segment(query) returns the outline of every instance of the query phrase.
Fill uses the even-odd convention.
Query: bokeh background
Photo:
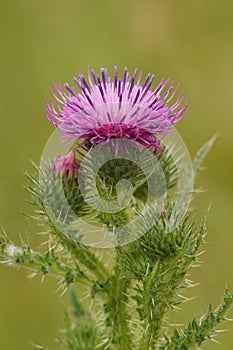
[[[104,65],[111,70],[115,64],[122,70],[126,65],[131,71],[136,67],[146,72],[155,72],[158,81],[163,77],[170,76],[181,83],[186,99],[192,103],[178,128],[192,156],[201,145],[217,132],[220,136],[205,163],[207,169],[199,175],[196,185],[208,190],[194,200],[199,218],[211,207],[208,216],[208,231],[206,251],[202,257],[203,265],[198,269],[193,270],[190,277],[201,284],[189,293],[196,298],[184,305],[183,311],[175,315],[177,322],[185,322],[192,316],[198,316],[208,308],[209,303],[216,307],[226,286],[233,289],[232,267],[233,263],[232,249],[233,245],[232,217],[233,211],[233,98],[233,2],[229,0],[179,0],[157,1],[153,0],[83,1],[78,0],[56,1],[7,0],[0,3],[0,41],[1,45],[0,68],[0,224],[15,241],[19,243],[19,234],[37,249],[42,239],[36,233],[39,229],[20,212],[33,212],[27,201],[28,197],[24,189],[25,180],[24,171],[32,171],[30,160],[38,162],[44,146],[53,129],[44,116],[44,95],[49,96],[48,88],[52,81],[71,82],[73,76],[81,70],[85,73],[88,64],[97,70]],[[47,278],[42,286],[40,279],[26,280],[27,272],[0,267],[0,349],[5,350],[32,350],[31,342],[43,344],[51,350],[59,348],[53,341],[62,325],[62,301],[56,291],[56,282]],[[233,342],[233,324],[229,323],[223,325],[229,332],[218,335],[220,345],[207,341],[202,349],[231,350]],[[233,310],[229,316],[233,317]]]

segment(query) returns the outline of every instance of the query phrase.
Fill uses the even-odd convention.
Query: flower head
[[[69,178],[76,178],[78,174],[79,164],[75,157],[75,152],[76,151],[72,150],[66,155],[57,157],[57,158],[53,164],[53,168],[58,175],[59,176]]]
[[[119,79],[117,67],[115,67],[114,76],[112,81],[109,75],[107,69],[101,69],[101,76],[96,75],[94,70],[88,69],[88,82],[81,73],[74,80],[81,92],[77,92],[68,84],[64,85],[65,91],[59,82],[59,84],[54,84],[56,90],[56,94],[50,89],[57,102],[57,108],[55,108],[53,102],[49,103],[47,100],[46,114],[48,118],[53,124],[63,135],[65,140],[72,142],[82,139],[81,145],[89,143],[93,145],[108,141],[115,138],[127,139],[135,141],[153,150],[161,148],[159,138],[170,133],[175,124],[181,119],[187,109],[188,103],[181,107],[183,99],[182,93],[172,102],[177,92],[179,85],[175,86],[173,82],[170,82],[170,78],[166,80],[162,79],[156,88],[152,91],[152,84],[154,79],[154,75],[148,74],[144,82],[141,82],[141,73],[137,76],[137,68],[131,77],[125,67],[123,79]]]

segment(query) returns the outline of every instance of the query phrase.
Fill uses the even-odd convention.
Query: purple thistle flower
[[[173,82],[170,82],[170,78],[166,80],[162,79],[154,91],[151,87],[154,79],[154,75],[148,74],[144,82],[141,82],[142,71],[137,79],[137,68],[131,77],[126,67],[124,71],[124,75],[122,81],[118,76],[118,70],[115,66],[114,76],[113,80],[110,79],[107,69],[101,69],[101,77],[96,75],[94,70],[88,69],[88,83],[81,73],[74,80],[81,92],[77,92],[68,84],[64,84],[65,90],[63,89],[61,84],[54,84],[56,91],[56,95],[51,88],[51,92],[57,102],[57,108],[55,108],[53,102],[49,103],[46,99],[47,107],[45,109],[47,117],[52,123],[63,135],[65,140],[72,142],[82,139],[82,143],[78,146],[84,145],[90,142],[93,145],[109,141],[110,139],[119,138],[133,140],[154,151],[161,148],[160,141],[161,137],[169,134],[174,126],[183,116],[187,108],[188,104],[180,107],[183,101],[183,97],[182,92],[172,104],[171,102],[178,90],[179,85],[175,86]]]
[[[75,151],[73,150],[71,150],[67,155],[63,156],[58,156],[54,163],[53,164],[53,168],[56,174],[61,177],[72,178],[77,178],[78,174],[78,170],[80,166],[80,165],[76,159],[75,156]]]

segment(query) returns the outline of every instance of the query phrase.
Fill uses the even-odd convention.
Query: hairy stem
[[[215,328],[222,320],[226,319],[226,314],[233,302],[233,295],[226,289],[224,296],[223,301],[219,307],[214,311],[212,311],[211,306],[203,317],[198,321],[195,318],[183,331],[175,330],[173,334],[169,337],[167,337],[166,343],[159,347],[159,350],[171,350],[182,349],[186,350],[199,346],[207,339],[211,339],[216,333]]]
[[[87,276],[80,271],[76,270],[75,271],[63,263],[59,262],[53,254],[49,252],[44,255],[41,254],[32,250],[28,246],[20,247],[15,245],[9,240],[4,237],[0,237],[0,255],[5,259],[2,263],[9,266],[17,266],[22,267],[28,269],[37,273],[41,273],[44,275],[48,274],[53,275],[62,279],[68,285],[74,282],[81,282],[88,286],[92,285],[92,281],[87,278]]]
[[[83,265],[90,271],[95,275],[100,284],[105,285],[105,284],[109,277],[109,273],[102,262],[98,258],[95,254],[90,251],[90,249],[85,246],[80,244],[80,243],[74,241],[61,232],[58,228],[51,225],[52,232],[55,234],[61,239],[62,243],[74,257],[77,261]]]
[[[111,349],[122,350],[133,350],[134,348],[132,344],[132,335],[130,330],[129,323],[130,316],[127,309],[128,295],[128,290],[130,283],[130,281],[125,274],[122,268],[120,259],[118,257],[118,248],[116,248],[116,263],[115,267],[114,272],[110,280],[108,291],[108,300],[105,311],[107,312],[107,323],[111,330]]]

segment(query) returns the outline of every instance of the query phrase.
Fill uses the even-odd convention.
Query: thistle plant
[[[17,247],[4,233],[0,237],[0,253],[6,265],[25,268],[31,271],[31,276],[39,274],[43,276],[52,275],[57,277],[61,293],[70,292],[71,306],[67,307],[64,317],[65,329],[59,339],[60,348],[67,350],[91,350],[98,349],[141,350],[198,349],[206,339],[214,339],[216,328],[226,318],[226,314],[233,301],[233,295],[226,289],[222,302],[215,311],[210,307],[204,315],[193,319],[185,326],[173,327],[168,312],[179,307],[184,301],[185,289],[194,286],[188,278],[188,271],[199,262],[199,257],[205,242],[206,228],[205,218],[200,223],[189,206],[192,196],[194,179],[213,143],[213,138],[201,148],[192,165],[184,144],[174,127],[186,111],[188,104],[183,104],[183,95],[178,93],[179,86],[167,79],[160,82],[156,88],[152,89],[154,75],[149,74],[142,83],[142,74],[135,71],[131,77],[125,68],[122,80],[115,68],[113,81],[105,68],[98,77],[93,70],[88,69],[88,82],[81,73],[74,80],[80,91],[78,92],[68,84],[54,84],[56,93],[51,89],[56,104],[46,101],[46,115],[56,129],[44,150],[40,165],[35,165],[35,174],[27,175],[28,181],[27,189],[31,196],[38,223],[46,229],[47,251],[39,253],[25,243]],[[83,292],[78,292],[81,284]],[[40,349],[46,349],[40,345],[36,345]]]

